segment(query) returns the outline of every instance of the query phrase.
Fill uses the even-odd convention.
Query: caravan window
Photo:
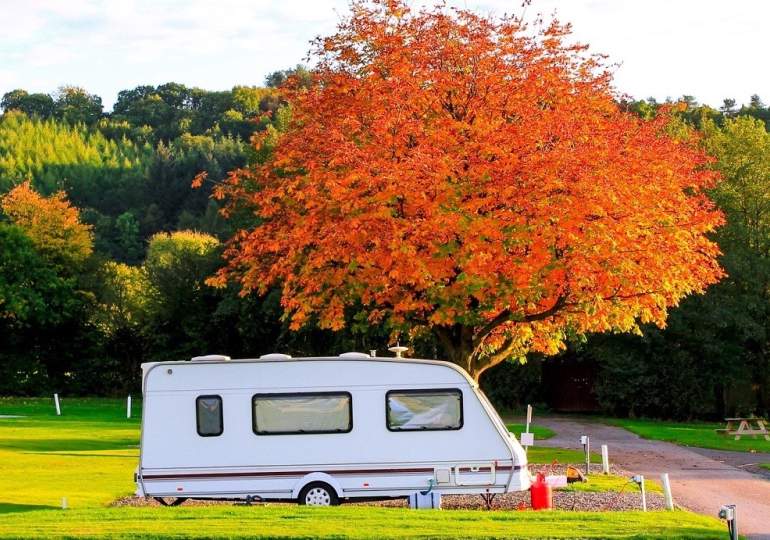
[[[458,389],[439,389],[435,390],[398,390],[390,391],[386,394],[387,416],[387,428],[392,431],[406,431],[457,430],[462,428],[463,423],[462,400],[462,392]]]
[[[222,398],[217,395],[207,395],[205,396],[199,396],[196,400],[196,415],[197,433],[201,436],[220,436],[223,432],[223,421]]]
[[[252,397],[253,431],[258,435],[303,434],[336,433],[346,433],[352,431],[352,403],[351,394],[346,392],[326,392],[322,393],[258,394]]]

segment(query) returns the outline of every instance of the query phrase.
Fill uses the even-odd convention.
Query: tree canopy
[[[298,77],[289,77],[283,91],[291,109],[291,119],[264,162],[234,173],[215,194],[229,200],[230,209],[251,208],[261,223],[234,236],[226,253],[230,264],[219,272],[216,283],[237,279],[245,291],[265,292],[278,283],[282,288],[282,302],[294,329],[316,318],[322,328],[341,329],[350,310],[373,325],[384,321],[395,333],[432,331],[448,357],[477,377],[489,366],[534,351],[552,354],[562,349],[567,334],[637,330],[639,321],[664,325],[668,308],[719,279],[718,248],[708,237],[723,220],[704,192],[716,179],[695,139],[670,136],[666,112],[647,122],[620,109],[600,58],[571,43],[568,28],[553,22],[530,30],[513,18],[493,18],[441,7],[414,12],[401,2],[354,2],[351,17],[340,24],[337,34],[318,40],[313,52],[317,60],[310,89]]]
[[[92,253],[92,235],[90,226],[81,223],[79,211],[68,202],[63,192],[58,192],[46,198],[34,191],[28,181],[15,187],[0,200],[0,207],[7,218],[24,232],[35,245],[37,249],[62,267],[69,270],[80,267]]]

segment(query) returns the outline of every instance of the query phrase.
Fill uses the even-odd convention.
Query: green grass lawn
[[[759,465],[761,466],[759,467],[766,469],[766,470],[770,470],[770,463],[764,463]]]
[[[63,399],[63,416],[55,417],[51,399],[0,399],[0,415],[24,414],[24,418],[0,419],[0,538],[256,538],[539,538],[713,538],[722,533],[722,525],[714,519],[684,512],[596,512],[588,513],[564,512],[410,511],[405,509],[352,506],[316,509],[288,505],[188,507],[167,508],[149,507],[106,507],[111,501],[134,492],[132,477],[138,457],[138,418],[126,420],[124,400]],[[539,454],[547,463],[558,457],[560,462],[580,461],[582,452],[535,448],[530,450],[530,459]],[[593,475],[588,482],[569,489],[618,490],[625,479]],[[62,497],[67,497],[70,509],[60,510]]]
[[[530,463],[539,464],[550,464],[556,461],[563,464],[571,463],[576,464],[585,463],[584,452],[577,450],[542,447],[537,445],[537,441],[545,440],[554,436],[555,432],[546,427],[530,424],[530,431],[535,434],[535,446],[528,449],[528,459]],[[518,437],[525,429],[525,425],[518,423],[506,423],[507,429]],[[591,463],[601,463],[601,457],[597,454],[591,452]]]
[[[720,434],[714,430],[724,428],[724,424],[703,422],[683,423],[643,419],[603,419],[606,423],[622,427],[644,438],[671,442],[685,446],[689,446],[722,450],[770,452],[770,442],[761,438],[743,437],[737,441],[731,436]]]
[[[603,492],[607,491],[635,493],[639,491],[638,486],[630,481],[630,479],[626,477],[615,475],[590,474],[587,482],[578,482],[570,484],[564,489],[568,491],[597,492]],[[655,482],[649,480],[645,480],[645,488],[647,492],[656,493],[663,493],[662,487]]]
[[[530,430],[534,435],[536,440],[545,440],[552,437],[556,434],[548,428],[531,424],[530,426]],[[518,440],[521,433],[525,431],[525,424],[517,423],[506,423],[506,427],[511,433],[515,434]]]
[[[400,538],[633,538],[702,539],[724,537],[723,528],[715,519],[684,512],[648,512],[584,513],[560,511],[545,512],[457,511],[413,511],[395,508],[355,507],[314,508],[275,505],[263,507],[238,507],[118,508],[62,511],[42,510],[6,514],[0,522],[0,538],[23,536],[29,538],[73,537],[132,538],[344,538],[355,539]]]
[[[0,419],[0,513],[22,505],[60,507],[62,497],[67,497],[71,508],[82,508],[105,505],[119,496],[130,494],[133,490],[132,474],[137,464],[139,437],[139,418],[126,419],[125,401],[96,399],[62,399],[62,417],[55,416],[52,399],[4,399],[0,400],[0,415],[24,415],[24,418]],[[141,407],[136,403],[135,414],[139,416]]]
[[[528,462],[535,464],[550,464],[555,461],[562,464],[585,464],[585,455],[582,450],[578,450],[555,448],[534,446],[528,449]],[[591,463],[601,463],[601,456],[592,451],[590,457]]]

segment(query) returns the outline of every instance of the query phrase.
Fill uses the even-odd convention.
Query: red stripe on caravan
[[[235,472],[207,473],[175,474],[158,474],[142,475],[143,480],[165,480],[211,478],[254,477],[279,476],[303,476],[315,472],[321,472],[332,475],[386,474],[429,473],[433,473],[435,468],[431,467],[428,468],[403,468],[381,469],[360,469],[328,470],[320,471],[314,470],[272,471]],[[502,465],[495,468],[499,471],[516,470],[520,470],[521,466]],[[470,468],[461,468],[460,472],[466,471],[470,472]],[[489,467],[484,468],[491,472]],[[480,469],[479,472],[487,472]]]

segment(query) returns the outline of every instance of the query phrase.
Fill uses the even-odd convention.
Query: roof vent
[[[352,359],[366,359],[370,358],[370,355],[366,354],[367,353],[355,352],[347,352],[339,355],[339,358]]]
[[[396,357],[397,358],[401,358],[403,357],[403,353],[409,350],[408,347],[400,346],[400,344],[396,344],[398,345],[390,347],[389,346],[388,351],[395,353]]]
[[[230,356],[213,354],[211,355],[198,356],[191,358],[191,362],[206,362],[225,361],[229,361],[231,360]]]
[[[284,354],[280,353],[271,353],[269,354],[262,355],[258,358],[261,360],[287,360],[292,358],[291,355]]]

